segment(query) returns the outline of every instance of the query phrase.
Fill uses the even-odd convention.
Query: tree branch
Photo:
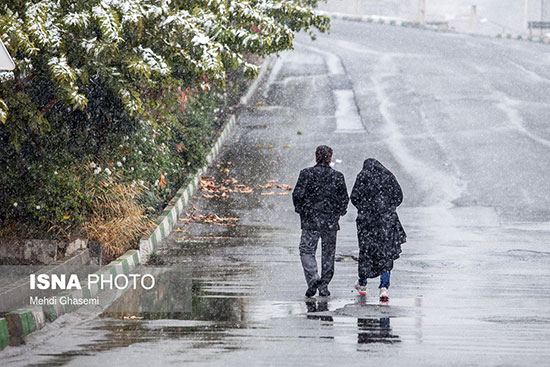
[[[42,115],[44,115],[48,113],[59,101],[60,100],[56,97],[53,99],[40,111]]]

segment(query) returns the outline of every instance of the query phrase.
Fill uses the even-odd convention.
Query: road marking
[[[263,94],[262,94],[264,98],[267,98],[272,85],[275,81],[283,65],[286,54],[282,53],[281,56],[277,57],[277,59],[275,63],[263,88]]]
[[[335,114],[337,128],[335,132],[338,133],[357,133],[366,132],[366,131],[361,121],[361,118],[358,112],[353,90],[349,89],[343,89],[339,90],[333,90],[333,94],[336,107]]]
[[[316,53],[320,54],[324,57],[325,61],[329,74],[334,75],[342,75],[346,74],[345,70],[340,57],[333,53],[325,51],[315,47],[309,46],[298,42],[294,42],[304,48],[312,51]]]
[[[362,122],[358,107],[355,98],[355,94],[353,89],[333,89],[333,97],[336,109],[334,116],[336,120],[336,128],[335,133],[366,133],[366,130]],[[334,76],[341,76],[348,77],[341,59],[337,54],[306,45],[300,44],[301,47],[322,55],[325,61],[329,75]]]

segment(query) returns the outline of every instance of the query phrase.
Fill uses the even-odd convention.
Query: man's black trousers
[[[299,246],[301,261],[305,277],[308,287],[312,286],[318,281],[317,285],[320,290],[326,289],[332,278],[334,273],[335,252],[336,244],[337,230],[316,231],[303,229]],[[319,276],[317,264],[315,256],[319,239],[321,239],[322,248],[321,267],[321,276]]]

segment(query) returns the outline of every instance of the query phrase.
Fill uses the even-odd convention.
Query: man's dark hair
[[[315,156],[316,158],[317,163],[330,163],[332,157],[333,151],[330,147],[325,145],[321,145],[316,148]]]

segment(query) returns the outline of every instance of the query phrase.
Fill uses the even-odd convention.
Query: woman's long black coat
[[[393,261],[400,257],[401,250],[401,244],[406,241],[406,235],[395,209],[402,203],[403,197],[401,188],[394,175],[377,160],[370,158],[364,162],[363,169],[358,175],[351,194],[351,202],[358,210],[357,224],[360,253],[360,257],[365,259],[361,265],[368,278],[374,278],[393,268]]]

